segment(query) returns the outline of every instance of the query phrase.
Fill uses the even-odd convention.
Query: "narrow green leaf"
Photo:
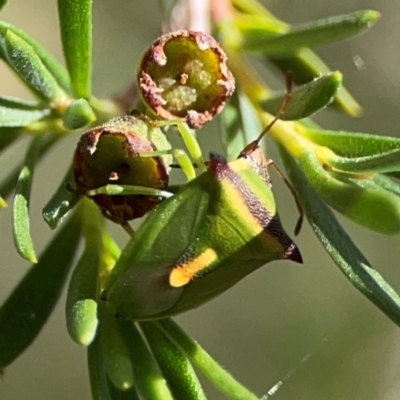
[[[104,328],[103,317],[101,321],[103,325],[100,325],[100,332],[96,336],[94,342],[90,345],[88,354],[89,362],[89,369],[92,393],[93,400],[139,400],[136,388],[133,386],[128,389],[120,390],[112,383],[107,373],[104,357],[104,349],[101,345],[102,340],[101,333]],[[96,206],[86,199],[90,213],[94,212],[98,215],[85,216],[85,235],[90,238],[93,235],[97,237],[100,233],[102,246],[99,258],[101,262],[99,274],[99,283],[101,287],[101,281],[104,276],[109,274],[120,254],[120,250],[113,240],[112,240],[104,226],[99,228],[99,211]],[[119,323],[108,312],[100,303],[99,311],[107,313],[106,318],[113,318],[116,323]],[[84,214],[87,209],[86,205],[81,210]],[[93,224],[87,219],[96,220],[97,222]],[[104,225],[104,219],[102,216],[100,224]],[[113,342],[113,335],[111,331],[107,333],[111,336]]]
[[[366,29],[372,27],[380,15],[377,11],[366,10],[357,12],[350,14],[337,16],[319,20],[307,24],[291,27],[287,33],[279,34],[272,37],[268,29],[265,34],[253,35],[246,36],[246,31],[243,32],[242,40],[238,45],[238,50],[248,52],[257,52],[265,55],[290,54],[302,47],[314,47],[324,45],[344,39],[357,34]]]
[[[56,139],[56,135],[39,135],[34,137],[29,148],[22,167],[18,177],[13,205],[13,230],[14,240],[18,253],[24,258],[32,262],[36,262],[36,258],[30,233],[29,212],[29,201],[35,165],[41,155]]]
[[[182,349],[193,363],[217,389],[229,399],[236,400],[255,400],[258,398],[246,388],[236,381],[230,374],[214,361],[206,351],[202,349],[198,343],[192,339],[170,318],[166,318],[154,323],[173,341],[178,348]]]
[[[375,269],[371,266],[369,262],[355,245],[345,231],[340,225],[331,211],[319,198],[313,190],[309,186],[305,177],[295,161],[293,160],[283,148],[279,148],[290,177],[305,211],[310,224],[316,235],[330,256],[339,268],[355,287],[378,307],[394,322],[400,326],[400,297]]]
[[[175,399],[200,400],[207,400],[204,392],[192,366],[187,358],[182,352],[165,334],[159,327],[152,322],[142,322],[140,326],[146,337],[147,341]]]
[[[99,269],[99,248],[87,244],[83,253],[72,275],[70,280],[66,304],[66,315],[67,329],[70,336],[77,344],[84,346],[91,344],[95,337],[98,325],[97,311],[98,307],[97,300],[97,281]]]
[[[304,128],[298,127],[298,130],[301,135],[306,137],[314,143],[328,147],[337,154],[344,157],[366,157],[375,155],[378,153],[386,153],[391,151],[400,149],[400,139],[394,137],[374,135],[370,134],[339,131],[331,131],[319,129],[312,129],[305,127]]]
[[[74,184],[74,177],[72,167],[70,167],[67,172],[56,191],[44,208],[42,212],[43,218],[50,228],[54,229],[60,225],[69,213],[76,205],[82,196],[73,190]]]
[[[17,183],[15,196],[13,204],[13,228],[14,240],[18,253],[24,258],[32,262],[37,262],[30,233],[29,212],[29,207],[30,195],[35,165],[40,149],[48,139],[44,136],[36,136],[33,139],[25,158],[24,164],[19,174]]]
[[[290,55],[280,55],[275,58],[270,56],[266,59],[271,62],[286,75],[288,71],[292,71],[294,82],[300,85],[307,83],[320,76],[331,72],[328,66],[310,49],[306,47],[302,47]],[[248,14],[248,19],[255,18],[255,26],[259,25],[264,21],[264,30],[268,25],[268,29],[278,31],[280,29],[281,33],[285,33],[290,29],[289,25],[278,19],[273,15],[261,4],[256,0],[233,0],[234,6],[239,10]],[[338,90],[335,99],[335,104],[351,116],[357,116],[361,113],[361,108],[345,87],[341,86]]]
[[[139,400],[135,387],[122,391],[117,389],[108,378],[104,363],[104,358],[99,337],[93,342],[88,349],[88,362],[90,382],[91,392],[93,400]]]
[[[247,97],[237,89],[232,96],[221,112],[221,116],[218,120],[220,123],[220,137],[228,160],[235,160],[242,150],[261,130],[261,126],[255,112],[253,107]]]
[[[131,354],[131,358],[134,370],[135,385],[139,395],[142,399],[163,400],[173,400],[173,397],[169,390],[164,378],[161,373],[156,362],[142,336],[136,327],[135,324],[127,321],[118,320],[119,330],[128,346]]]
[[[65,101],[67,96],[63,90],[58,84],[56,80],[45,66],[31,45],[8,29],[5,36],[5,43],[7,59],[12,67],[19,76],[38,97],[47,102],[61,103]]]
[[[292,71],[294,82],[298,84],[304,84],[309,82],[316,78],[331,72],[330,68],[324,63],[318,55],[308,48],[301,48],[294,53],[294,55],[288,56],[281,56],[274,58],[265,58],[269,61],[286,75],[288,71]],[[335,105],[351,116],[358,116],[361,112],[361,107],[344,86],[340,86],[335,95]]]
[[[323,160],[323,153],[315,153],[311,151],[305,151],[298,158],[299,164],[306,177],[309,186],[313,188],[316,192],[326,203],[337,211],[359,224],[381,233],[388,234],[396,234],[400,232],[400,216],[399,199],[397,195],[390,191],[384,189],[381,185],[376,183],[372,176],[360,176],[329,170],[329,159]]]
[[[37,261],[30,233],[29,212],[29,201],[33,170],[28,166],[24,166],[19,175],[13,206],[13,226],[14,242],[18,252],[22,257],[31,262],[36,263]]]
[[[62,41],[64,54],[72,82],[73,94],[78,98],[89,98],[91,94],[91,67],[92,37],[92,0],[58,0],[58,7]]]
[[[308,117],[322,108],[326,107],[333,99],[337,91],[341,84],[342,76],[339,72],[334,72],[323,76],[309,83],[298,87],[293,90],[291,99],[284,113],[281,118],[283,120],[296,120]],[[283,93],[267,99],[259,104],[262,109],[274,115],[278,112],[282,104],[285,93]]]
[[[72,130],[82,128],[83,126],[87,125],[96,120],[96,116],[93,110],[87,100],[83,99],[79,99],[72,102],[67,109],[63,117],[63,124],[66,129]]]
[[[104,361],[104,357],[102,352],[102,348],[99,335],[93,342],[90,346],[89,345],[87,354],[89,374],[91,393],[93,400],[114,400],[110,394],[107,375],[105,368]]]
[[[384,173],[396,171],[400,171],[400,149],[396,149],[385,153],[372,155],[372,156],[350,158],[344,157],[335,157],[329,160],[329,164],[336,170],[354,173]]]
[[[101,322],[100,327],[100,335],[105,367],[107,372],[108,377],[114,386],[121,390],[126,390],[134,386],[134,377],[133,360],[131,360],[130,351],[125,339],[121,334],[119,329],[120,325],[120,321],[105,308],[105,304],[102,302],[100,310],[100,318]]]
[[[4,127],[0,128],[0,153],[3,151],[21,136],[23,132],[21,128],[15,128]]]
[[[65,310],[66,314],[67,328],[71,337],[76,343],[87,347],[95,338],[99,322],[98,317],[98,293],[99,279],[101,272],[100,267],[102,262],[101,258],[104,254],[103,245],[103,236],[106,236],[105,225],[104,218],[98,208],[92,201],[86,199],[80,205],[79,210],[82,220],[82,233],[85,238],[85,249],[71,277],[69,285]]]
[[[0,308],[0,370],[11,364],[31,343],[36,337],[47,320],[60,295],[77,247],[79,242],[80,234],[80,220],[74,215],[60,230],[41,256],[38,263],[32,267]]]
[[[7,30],[9,30],[22,39],[32,47],[44,65],[55,79],[60,86],[68,93],[71,94],[70,83],[70,79],[68,74],[64,67],[50,54],[49,54],[45,48],[38,43],[30,36],[25,32],[6,22],[0,21],[0,58],[4,58],[7,62],[7,56],[5,46],[5,38]]]
[[[21,127],[29,125],[29,124],[42,118],[50,113],[50,109],[42,109],[37,102],[30,102],[18,99],[13,98],[1,97],[0,95],[0,127]]]

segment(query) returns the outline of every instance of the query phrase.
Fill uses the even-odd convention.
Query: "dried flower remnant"
[[[75,181],[79,191],[85,193],[90,190],[111,184],[139,186],[163,190],[168,186],[168,175],[171,156],[167,155],[150,157],[143,157],[139,154],[160,150],[168,150],[170,145],[160,129],[151,127],[148,123],[132,116],[125,116],[111,119],[105,124],[85,132],[78,143],[73,162]],[[100,194],[92,197],[105,216],[117,223],[122,224],[127,221],[140,217],[152,209],[161,201],[160,197],[137,194],[121,195],[114,195]]]
[[[233,76],[226,65],[227,57],[222,49],[213,37],[203,33],[185,30],[168,33],[160,37],[145,53],[140,64],[138,75],[139,87],[145,103],[160,117],[164,119],[180,119],[188,124],[193,129],[199,128],[219,113],[234,90],[235,84]]]

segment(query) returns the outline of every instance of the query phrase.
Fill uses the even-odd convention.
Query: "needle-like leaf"
[[[58,7],[62,42],[64,54],[71,78],[72,87],[75,97],[88,99],[91,94],[91,67],[92,37],[92,0],[58,0]]]
[[[55,142],[58,136],[49,134],[34,137],[31,144],[22,167],[19,174],[16,186],[13,208],[13,228],[14,240],[18,253],[24,258],[32,262],[36,262],[36,258],[30,233],[29,208],[30,195],[34,171],[35,165],[40,156]]]
[[[206,400],[203,390],[190,362],[183,352],[169,339],[167,335],[152,322],[144,322],[139,324],[146,337],[147,341],[168,384],[175,399],[200,400]]]
[[[331,17],[306,24],[291,27],[286,33],[271,36],[270,29],[266,29],[265,35],[260,34],[260,27],[258,24],[257,29],[258,34],[255,36],[251,30],[243,30],[241,40],[237,46],[238,50],[249,52],[257,52],[265,55],[290,54],[303,47],[314,47],[324,45],[347,38],[359,33],[364,30],[373,26],[380,16],[380,12],[369,10],[364,11],[360,11],[350,14]]]
[[[9,30],[21,38],[32,47],[42,62],[57,82],[69,95],[71,91],[70,84],[70,79],[68,74],[64,67],[50,54],[48,53],[46,49],[33,39],[32,37],[22,30],[10,24],[0,20],[0,58],[4,58],[7,63],[7,56],[5,46],[5,36],[8,30]]]
[[[47,102],[62,103],[66,101],[67,96],[63,89],[58,84],[56,80],[43,63],[33,47],[21,37],[7,29],[5,36],[5,42],[6,56],[11,66],[19,76],[34,93],[41,99]]]
[[[344,274],[357,289],[368,298],[388,316],[393,321],[400,326],[400,297],[388,283],[384,279],[371,265],[340,225],[331,211],[320,199],[310,187],[305,177],[294,159],[282,148],[280,148],[283,159],[292,182],[303,206],[312,228],[326,250],[336,264]]]
[[[308,83],[298,87],[293,90],[291,99],[284,113],[281,118],[283,120],[296,120],[305,118],[310,116],[319,110],[325,107],[332,102],[336,93],[342,82],[342,75],[338,72],[334,72],[323,76]],[[259,104],[262,109],[274,115],[278,112],[282,104],[285,93],[283,93],[267,99]]]

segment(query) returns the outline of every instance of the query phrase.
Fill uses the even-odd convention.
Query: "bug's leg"
[[[297,222],[295,228],[294,234],[297,235],[300,231],[302,226],[304,215],[304,211],[302,206],[301,205],[295,190],[292,185],[282,172],[278,167],[273,160],[269,159],[267,161],[267,166],[272,166],[277,174],[284,182],[290,191],[294,199],[299,213],[299,217]]]
[[[257,139],[248,144],[242,151],[239,156],[244,156],[252,153],[256,148],[261,140],[269,131],[274,124],[281,118],[290,102],[292,95],[292,74],[289,70],[286,75],[286,94],[283,99],[281,106],[279,110],[273,119],[262,131],[257,138]]]

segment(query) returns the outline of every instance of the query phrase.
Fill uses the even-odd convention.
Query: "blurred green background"
[[[215,300],[198,309],[178,317],[178,322],[214,357],[244,384],[261,396],[280,380],[284,383],[273,398],[308,400],[366,399],[395,400],[400,398],[400,345],[398,328],[351,286],[327,256],[306,223],[297,241],[305,261],[303,266],[281,261],[264,267]],[[350,0],[342,2],[303,0],[269,0],[264,3],[279,17],[291,23],[299,23],[367,8],[379,10],[383,17],[372,30],[359,37],[318,50],[331,67],[343,71],[345,83],[362,105],[365,113],[361,118],[352,119],[334,110],[320,112],[316,119],[323,127],[399,136],[400,1]],[[0,400],[90,400],[85,352],[70,340],[65,329],[63,298],[37,340],[5,373],[4,379],[0,381]],[[158,36],[161,17],[157,1],[94,0],[94,91],[99,97],[120,91],[134,76],[138,59],[145,48]],[[41,218],[41,209],[58,184],[72,155],[79,136],[72,135],[48,156],[37,169],[31,208],[32,230],[37,251],[42,250],[52,234]],[[10,0],[0,18],[24,29],[61,59],[56,2],[52,0]],[[343,224],[371,262],[396,290],[400,292],[399,237],[388,237],[368,231],[342,218]],[[11,209],[0,212],[1,273],[0,284],[0,301],[4,300],[30,266],[16,255],[11,238]],[[278,180],[274,179],[276,197],[281,216],[288,232],[292,232],[297,216],[291,196]],[[2,63],[0,69],[0,94],[26,97],[30,95]],[[18,144],[0,160],[0,171],[5,172],[23,155],[24,145]],[[113,230],[122,246],[127,240],[125,232]],[[210,148],[218,149],[216,130],[209,129],[205,134],[216,137]],[[211,387],[205,386],[211,400],[221,398]],[[272,144],[267,155],[279,161]],[[275,78],[274,87],[283,88],[283,79]]]

